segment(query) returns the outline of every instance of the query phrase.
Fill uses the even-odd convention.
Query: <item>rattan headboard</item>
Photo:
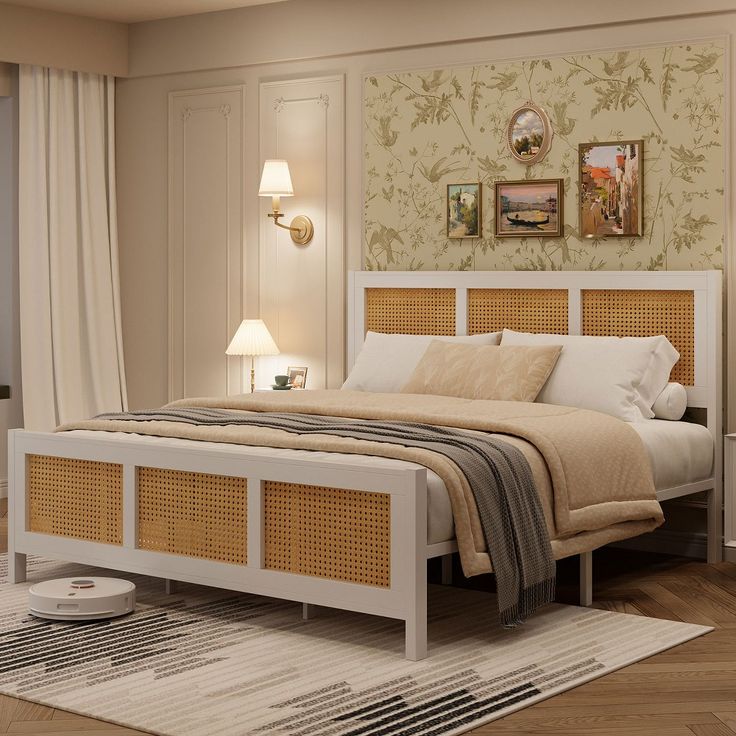
[[[509,328],[522,331],[596,335],[636,336],[665,334],[680,352],[681,357],[670,378],[687,386],[689,406],[720,410],[721,384],[721,271],[692,272],[351,272],[350,277],[348,366],[352,366],[367,331],[415,334],[472,334]]]

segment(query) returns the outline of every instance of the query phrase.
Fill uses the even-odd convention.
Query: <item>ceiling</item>
[[[279,2],[284,0],[9,0],[8,4],[72,14],[117,22],[131,23],[171,17],[198,14],[235,8]]]

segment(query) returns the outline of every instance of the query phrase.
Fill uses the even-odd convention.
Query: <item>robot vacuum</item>
[[[29,590],[29,612],[34,616],[45,619],[69,621],[74,620],[86,621],[112,618],[131,613],[135,608],[135,584],[121,579],[102,577],[92,578],[65,578],[46,581],[33,585]]]

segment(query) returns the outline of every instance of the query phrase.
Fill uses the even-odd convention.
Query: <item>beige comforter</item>
[[[558,559],[652,530],[663,522],[662,510],[656,499],[650,464],[639,435],[625,423],[599,412],[533,403],[472,400],[427,395],[383,394],[335,390],[261,393],[231,397],[182,400],[168,406],[205,407],[254,411],[274,411],[369,419],[408,421],[493,433],[518,447],[529,461],[544,510],[555,555]],[[280,430],[243,426],[198,426],[166,421],[148,422],[95,419],[62,426],[57,431],[76,429],[116,431],[238,444],[327,451],[388,457],[416,462],[436,472],[446,485],[451,500],[460,555],[465,575],[472,576],[492,570],[472,493],[463,474],[450,459],[428,450],[326,435],[295,435]]]

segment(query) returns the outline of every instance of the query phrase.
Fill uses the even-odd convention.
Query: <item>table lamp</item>
[[[247,319],[242,321],[226,350],[226,355],[239,356],[251,356],[251,394],[255,389],[255,375],[254,360],[256,356],[265,356],[276,355],[280,352],[263,320],[259,319]]]

